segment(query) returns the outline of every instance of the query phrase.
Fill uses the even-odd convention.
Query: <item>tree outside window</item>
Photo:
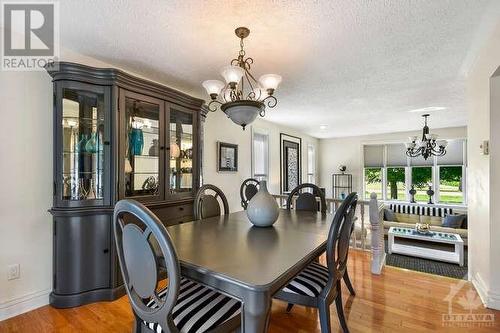
[[[439,169],[439,174],[440,178],[439,189],[440,194],[439,199],[439,203],[447,203],[458,204],[463,203],[463,193],[462,170],[462,166],[441,166]]]
[[[415,201],[419,201],[424,202],[428,201],[428,196],[426,192],[432,183],[432,167],[414,167],[411,169],[412,177],[412,184],[415,188],[416,192],[415,197]]]
[[[375,192],[380,200],[382,200],[382,168],[365,168],[365,198],[369,200],[371,192]]]
[[[393,168],[389,167],[387,170],[387,195],[390,200],[405,200],[406,198],[405,170],[405,167]]]

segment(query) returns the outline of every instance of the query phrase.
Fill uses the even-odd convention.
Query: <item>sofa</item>
[[[398,227],[415,228],[415,223],[425,223],[430,225],[431,231],[444,232],[459,234],[463,240],[465,245],[467,245],[468,236],[467,221],[467,214],[466,210],[440,206],[436,205],[425,205],[401,203],[386,203],[384,210],[384,231],[387,236],[390,227]],[[447,227],[442,226],[444,220],[447,215],[465,215],[460,226],[455,228]],[[387,211],[389,210],[393,213]],[[389,220],[391,218],[394,220]]]

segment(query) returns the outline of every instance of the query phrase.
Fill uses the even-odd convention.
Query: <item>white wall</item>
[[[490,307],[500,309],[500,211],[492,208],[498,205],[500,193],[500,176],[498,172],[500,165],[500,108],[498,93],[500,86],[496,83],[495,91],[490,96],[490,78],[500,65],[500,24],[498,24],[489,38],[484,44],[467,79],[468,125],[468,181],[467,185],[469,224],[469,275],[484,302]],[[483,140],[490,140],[490,156],[482,155],[480,151],[480,146]]]
[[[45,72],[26,73],[0,72],[0,93],[1,109],[0,152],[1,156],[0,171],[2,178],[2,188],[0,195],[0,315],[0,321],[4,312],[10,311],[12,305],[25,298],[34,298],[35,302],[46,302],[51,286],[52,256],[52,227],[50,214],[46,211],[51,207],[52,199],[52,88],[50,76]],[[21,278],[17,280],[7,281],[7,267],[12,264],[21,264]]]
[[[417,131],[411,132],[401,132],[361,136],[329,139],[322,139],[319,143],[319,156],[321,156],[319,161],[320,179],[320,186],[326,188],[327,196],[331,197],[332,193],[332,173],[339,173],[338,166],[342,164],[347,166],[347,173],[353,174],[353,190],[362,193],[363,187],[362,181],[363,177],[363,144],[389,143],[393,142],[396,143],[407,142],[409,136],[421,136],[421,132]],[[431,128],[431,132],[439,135],[439,139],[446,139],[467,138],[467,127],[458,127],[437,129]]]
[[[208,113],[205,124],[204,147],[203,172],[204,183],[209,184],[213,184],[221,188],[227,197],[231,211],[237,211],[242,210],[240,196],[239,192],[241,183],[247,178],[251,177],[251,132],[253,128],[269,133],[269,174],[268,189],[270,193],[276,194],[280,194],[280,133],[285,133],[291,135],[300,137],[302,141],[302,181],[305,182],[307,178],[307,144],[313,144],[316,148],[316,159],[318,156],[318,140],[293,130],[259,119],[249,126],[243,131],[240,126],[235,125],[224,113],[218,111]],[[217,172],[216,166],[217,152],[217,141],[221,141],[238,145],[238,172]],[[276,110],[276,112],[287,112],[284,110]]]

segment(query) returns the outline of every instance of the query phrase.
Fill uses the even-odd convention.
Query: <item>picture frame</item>
[[[217,172],[238,172],[238,145],[217,141]]]
[[[302,183],[302,138],[282,133],[280,133],[280,181],[281,193],[284,194],[290,193],[294,188]]]

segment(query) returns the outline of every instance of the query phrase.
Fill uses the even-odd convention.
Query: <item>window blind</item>
[[[382,145],[365,145],[364,148],[364,163],[365,167],[383,167],[384,165],[384,146]]]
[[[387,147],[387,166],[392,167],[403,167],[407,166],[407,163],[406,148],[404,144],[400,143],[401,144],[388,144]]]
[[[464,146],[465,140],[461,139],[457,139],[455,140],[448,140],[448,144],[446,148],[446,154],[443,156],[437,158],[437,165],[464,165]]]

